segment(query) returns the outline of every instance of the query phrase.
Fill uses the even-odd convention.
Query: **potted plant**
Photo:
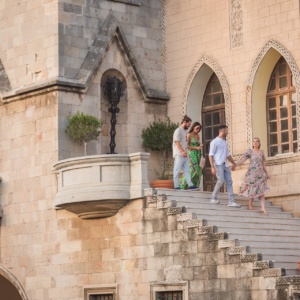
[[[69,115],[68,118],[69,124],[67,125],[66,132],[74,142],[84,143],[84,152],[86,156],[86,147],[87,143],[91,140],[97,139],[100,134],[102,125],[102,121],[91,115],[86,114],[77,112],[75,115]]]
[[[162,156],[162,168],[159,176],[159,180],[152,181],[151,186],[154,187],[165,187],[166,184],[168,188],[173,188],[174,186],[173,180],[169,180],[170,172],[168,162],[169,154],[172,150],[173,134],[178,126],[178,124],[171,122],[168,117],[164,120],[160,120],[156,119],[146,128],[142,130],[142,139],[143,141],[142,146],[147,150],[160,152]]]

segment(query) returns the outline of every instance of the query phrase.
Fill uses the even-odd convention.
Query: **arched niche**
[[[297,98],[297,112],[298,148],[299,146],[299,137],[300,123],[299,119],[300,109],[300,97],[299,93],[300,87],[300,75],[298,67],[291,53],[279,42],[275,40],[270,40],[260,52],[251,70],[247,85],[246,103],[247,119],[247,143],[248,147],[251,147],[253,138],[257,136],[261,138],[261,145],[262,149],[268,149],[267,140],[267,128],[266,105],[266,97],[269,80],[273,70],[280,57],[283,56],[290,68],[293,75]]]

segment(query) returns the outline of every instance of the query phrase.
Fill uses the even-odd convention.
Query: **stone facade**
[[[46,0],[41,1],[0,1],[0,113],[1,119],[0,142],[1,197],[0,278],[10,282],[23,300],[90,300],[93,293],[113,293],[118,300],[153,300],[157,291],[183,291],[184,299],[292,299],[300,288],[297,279],[280,277],[282,270],[269,268],[269,262],[259,262],[259,255],[247,255],[246,249],[241,249],[223,233],[216,233],[213,227],[188,228],[187,224],[196,223],[189,214],[172,202],[157,201],[156,195],[143,199],[139,196],[124,200],[129,202],[110,218],[83,220],[68,210],[55,208],[55,201],[59,187],[53,166],[67,160],[83,155],[83,146],[72,142],[66,134],[67,116],[78,111],[91,114],[103,121],[101,136],[88,144],[88,155],[106,155],[109,151],[111,125],[108,100],[104,88],[108,76],[117,76],[127,89],[119,104],[116,128],[117,152],[125,156],[144,151],[141,145],[141,130],[157,117],[168,116],[177,123],[185,112],[195,121],[201,119],[201,99],[210,75],[214,73],[218,76],[224,93],[226,122],[230,128],[229,147],[234,157],[239,158],[255,136],[261,136],[263,149],[267,146],[264,92],[273,67],[280,56],[285,58],[292,71],[297,95],[297,126],[300,133],[299,18],[299,1],[293,0],[265,1],[223,0],[214,1],[172,0]],[[300,157],[299,152],[266,159],[272,177],[270,195],[276,203],[299,215]],[[160,163],[157,156],[151,152],[148,167],[149,179],[153,180]],[[233,174],[236,188],[245,170],[244,166]],[[132,178],[126,173],[128,185],[134,185]],[[90,178],[97,168],[89,165]],[[72,176],[79,182],[84,173]]]

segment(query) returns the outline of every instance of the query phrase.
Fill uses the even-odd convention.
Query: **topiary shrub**
[[[171,122],[168,117],[164,120],[155,120],[146,128],[142,130],[142,146],[147,150],[161,152],[162,154],[162,170],[159,179],[168,179],[167,165],[168,153],[172,151],[173,135],[174,132],[178,126],[178,124]]]
[[[100,134],[102,125],[102,121],[91,115],[86,114],[78,112],[74,115],[70,115],[67,117],[68,119],[69,124],[67,125],[66,132],[73,141],[76,142],[83,143],[84,145],[84,152],[86,156],[86,146],[88,142],[92,140],[97,139]]]

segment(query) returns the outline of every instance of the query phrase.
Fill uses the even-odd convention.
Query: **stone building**
[[[260,255],[247,253],[246,248],[238,246],[223,233],[215,233],[199,221],[203,235],[198,236],[185,224],[190,215],[150,189],[144,199],[144,190],[155,177],[155,170],[159,165],[159,157],[145,153],[141,145],[141,130],[156,118],[169,117],[177,123],[184,113],[203,124],[202,140],[207,154],[208,146],[220,124],[225,123],[229,126],[228,146],[237,160],[250,145],[254,136],[260,137],[271,175],[269,199],[295,216],[300,216],[300,134],[300,84],[299,1],[293,0],[200,0],[2,0],[0,4],[0,104],[1,126],[0,135],[1,179],[0,289],[5,290],[7,299],[50,300],[66,299],[81,300],[165,299],[168,295],[180,299],[300,299],[299,277],[285,278],[279,268],[269,269],[269,263],[258,261]],[[68,116],[79,111],[92,115],[104,121],[99,139],[88,144],[88,156],[83,156],[83,146],[71,141],[65,132]],[[122,87],[115,128],[116,154],[111,154],[112,118],[107,86],[111,78],[117,78]],[[207,166],[203,179],[203,190],[210,191],[214,181]],[[236,189],[245,170],[245,165],[233,174]]]

